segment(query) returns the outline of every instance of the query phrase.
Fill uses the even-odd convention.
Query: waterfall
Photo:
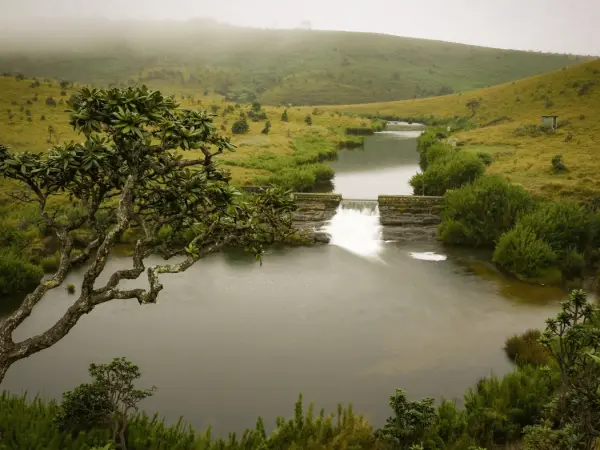
[[[338,208],[334,217],[324,226],[323,230],[330,235],[330,245],[336,245],[362,257],[371,258],[378,258],[383,247],[382,234],[382,226],[380,222],[379,210],[377,201],[361,200],[343,200]]]

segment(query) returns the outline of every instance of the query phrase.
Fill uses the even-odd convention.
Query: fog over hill
[[[256,98],[265,103],[322,104],[343,104],[395,100],[444,94],[483,87],[550,71],[583,61],[587,57],[497,49],[373,33],[295,29],[264,29],[234,26],[207,19],[146,21],[136,20],[83,19],[77,22],[67,17],[39,24],[36,20],[16,22],[0,30],[0,72],[21,72],[26,75],[57,78],[98,85],[144,83],[175,94],[188,95],[206,91],[219,93],[234,101],[250,101]]]

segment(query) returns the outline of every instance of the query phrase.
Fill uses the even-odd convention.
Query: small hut
[[[542,126],[554,129],[558,129],[557,128],[558,119],[557,121],[558,116],[554,115],[546,115],[542,116]]]

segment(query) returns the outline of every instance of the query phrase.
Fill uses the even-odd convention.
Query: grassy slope
[[[458,134],[457,138],[473,150],[491,152],[495,160],[488,171],[503,174],[534,192],[549,197],[571,196],[584,199],[591,199],[600,195],[600,79],[600,60],[594,60],[568,69],[475,91],[442,97],[395,102],[340,106],[331,109],[347,112],[405,116],[431,115],[443,117],[468,115],[469,111],[464,104],[471,99],[480,99],[481,105],[474,119],[478,125],[489,125]],[[559,115],[559,128],[555,134],[536,137],[514,136],[515,129],[529,124],[540,125],[540,115]],[[551,172],[551,158],[561,153],[570,172],[558,175]],[[582,87],[589,83],[590,87],[583,93]],[[497,124],[489,124],[498,119],[503,119]]]
[[[295,107],[288,110],[289,122],[285,123],[280,120],[284,108],[267,106],[266,111],[272,125],[269,135],[260,134],[265,122],[249,122],[250,132],[245,135],[232,135],[231,126],[242,110],[248,110],[248,106],[243,106],[223,118],[222,113],[227,105],[220,96],[200,96],[202,105],[192,105],[189,99],[182,100],[182,106],[190,108],[199,106],[207,108],[214,104],[220,107],[216,121],[219,126],[227,122],[224,135],[230,136],[238,148],[236,152],[223,155],[219,159],[232,173],[235,183],[239,185],[256,183],[278,171],[277,164],[259,164],[266,159],[284,161],[279,159],[299,153],[307,154],[317,150],[319,146],[327,145],[336,146],[343,138],[343,128],[350,127],[368,126],[368,122],[357,118],[339,116],[331,114],[312,115],[313,125],[309,128],[304,122],[307,113],[313,113]],[[30,87],[32,80],[16,81],[14,77],[0,77],[0,141],[10,147],[14,151],[44,151],[52,145],[48,142],[48,126],[52,125],[60,137],[60,142],[82,139],[68,126],[67,105],[47,106],[45,100],[50,96],[58,101],[62,98],[66,101],[76,88],[67,89],[67,96],[60,96],[61,89],[56,81],[40,79],[41,86],[34,88]],[[27,121],[26,110],[31,110],[32,123]],[[14,116],[11,124],[8,119],[9,108]],[[307,145],[307,137],[313,138],[314,145]],[[0,181],[0,188],[7,186],[6,182]],[[37,103],[32,101],[36,93],[38,97]],[[45,122],[40,119],[43,114],[46,118]],[[198,156],[188,152],[189,157]]]
[[[247,90],[257,94],[261,102],[271,104],[344,104],[403,99],[436,95],[444,88],[460,91],[488,86],[576,64],[583,57],[503,50],[369,33],[296,30],[264,30],[233,27],[211,23],[192,22],[184,24],[104,24],[102,29],[94,26],[63,27],[57,32],[48,31],[36,41],[35,50],[30,50],[22,41],[36,36],[35,30],[27,31],[22,38],[9,32],[0,35],[0,72],[10,71],[87,83],[103,84],[142,80],[157,88],[179,94],[201,94],[204,89],[237,92]]]

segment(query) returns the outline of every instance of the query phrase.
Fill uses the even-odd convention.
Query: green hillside
[[[42,76],[100,85],[144,82],[154,88],[185,95],[218,92],[233,101],[249,101],[255,98],[266,104],[294,103],[299,105],[363,103],[425,97],[479,88],[550,71],[583,61],[585,57],[495,49],[370,33],[300,30],[270,30],[235,27],[202,20],[181,23],[144,23],[116,22],[52,25],[37,29],[0,32],[0,72],[21,72],[29,76]]]
[[[328,108],[332,111],[370,115],[409,117],[428,116],[444,117],[469,116],[470,111],[465,104],[474,98],[480,103],[471,121],[478,126],[471,130],[459,133],[455,136],[466,149],[489,152],[494,159],[488,171],[492,173],[499,173],[537,194],[547,197],[574,197],[590,201],[600,197],[600,58],[571,68],[471,92],[432,98],[393,102],[341,106]],[[541,115],[558,115],[558,129],[554,131],[541,128]],[[559,174],[552,171],[552,157],[562,155],[568,170]]]

